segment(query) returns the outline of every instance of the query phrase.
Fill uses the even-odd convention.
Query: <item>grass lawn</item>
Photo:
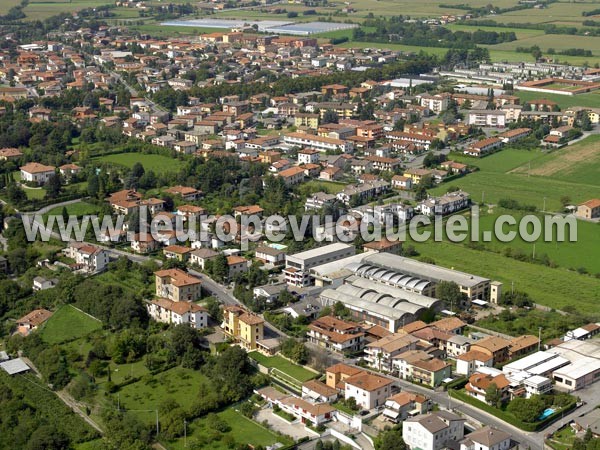
[[[0,4],[0,15],[3,15],[7,13],[12,7],[17,6],[21,4],[21,0],[3,0]]]
[[[553,434],[550,438],[545,441],[546,444],[555,450],[569,450],[573,447],[573,443],[576,437],[574,430],[570,426],[566,426]]]
[[[228,424],[231,429],[225,433],[216,434],[214,430],[210,428],[205,417],[196,420],[189,424],[188,429],[187,448],[200,448],[208,450],[225,450],[235,447],[228,444],[233,440],[237,443],[249,444],[255,447],[260,446],[265,447],[280,442],[286,446],[292,443],[291,439],[279,437],[268,429],[240,414],[236,409],[236,405],[233,405],[216,414]],[[168,443],[167,447],[172,450],[184,450],[184,438]]]
[[[315,378],[317,374],[299,365],[293,363],[279,356],[268,357],[258,352],[249,352],[249,357],[253,359],[265,367],[277,369],[302,383],[311,379]]]
[[[102,328],[102,323],[69,305],[66,305],[57,310],[44,326],[41,334],[44,340],[51,344],[55,344],[83,337],[98,329]]]
[[[550,100],[555,102],[563,109],[574,106],[593,107],[597,107],[600,103],[600,91],[595,91],[590,93],[571,96],[548,93],[530,92],[516,90],[515,95],[519,97],[522,103],[533,100],[544,99]]]
[[[164,400],[169,398],[175,400],[183,407],[187,409],[193,404],[201,384],[207,382],[207,378],[198,371],[181,367],[176,367],[156,375],[145,377],[141,380],[121,388],[119,397],[121,403],[126,409],[137,410],[153,410],[152,412],[134,411],[141,421],[150,424],[155,423],[155,416],[154,412]]]
[[[541,265],[518,261],[493,252],[468,248],[461,245],[447,242],[436,242],[432,241],[424,243],[412,243],[420,254],[433,259],[437,265],[463,271],[503,282],[505,290],[510,288],[513,281],[515,290],[526,291],[535,302],[554,308],[561,309],[568,305],[574,305],[579,312],[596,314],[598,310],[597,302],[600,283],[598,279],[561,268],[552,268]]]
[[[151,170],[158,174],[168,172],[173,172],[177,171],[183,167],[184,162],[180,160],[161,155],[155,154],[129,153],[123,153],[99,157],[92,160],[96,163],[108,163],[132,168],[135,163],[139,162],[144,166],[145,170]]]
[[[345,188],[346,184],[341,183],[317,180],[312,180],[308,182],[301,185],[302,192],[307,194],[311,193],[320,192],[320,191],[325,192],[329,194],[337,194]]]
[[[74,215],[80,217],[86,215],[90,215],[97,214],[99,210],[98,206],[85,202],[79,202],[65,206],[66,210],[69,215]],[[63,206],[54,208],[44,215],[44,217],[48,217],[50,215],[62,215]]]
[[[138,271],[130,271],[128,277],[124,278],[122,276],[110,271],[106,271],[94,277],[95,280],[101,283],[113,286],[120,285],[126,292],[137,293],[141,293],[145,288],[151,289],[146,282],[142,280]]]
[[[574,181],[585,184],[598,186],[600,187],[600,154],[600,135],[593,135],[571,146],[567,146],[551,152],[543,154],[531,161],[531,169],[528,163],[514,169],[514,173],[526,173],[528,172],[532,175],[548,177],[569,182]]]

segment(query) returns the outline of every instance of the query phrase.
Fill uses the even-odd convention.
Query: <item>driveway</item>
[[[260,423],[266,420],[274,430],[291,437],[295,440],[305,437],[313,438],[317,436],[317,433],[310,432],[305,428],[303,424],[298,421],[291,423],[273,413],[272,409],[262,409],[255,415],[255,420]]]

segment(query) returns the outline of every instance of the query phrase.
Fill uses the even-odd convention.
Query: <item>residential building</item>
[[[439,197],[431,197],[418,204],[418,209],[425,215],[440,215],[444,216],[469,207],[470,203],[470,196],[467,192],[460,191],[451,192]]]
[[[394,175],[391,180],[392,188],[402,190],[411,190],[412,188],[412,180],[410,177],[398,175]]]
[[[41,276],[37,276],[33,279],[32,288],[33,291],[37,291],[49,289],[54,287],[58,284],[58,280],[56,278],[50,279]]]
[[[283,179],[285,186],[290,187],[296,185],[302,182],[305,177],[305,173],[303,168],[296,166],[280,171],[277,175]]]
[[[294,133],[289,133],[284,136],[284,142],[289,145],[306,147],[318,150],[322,152],[329,151],[340,151],[346,153],[352,153],[354,149],[352,142],[328,137],[318,136],[298,132]]]
[[[44,323],[52,316],[52,312],[45,309],[36,309],[27,314],[16,321],[17,328],[17,332],[26,337],[30,332],[35,330]]]
[[[175,301],[195,301],[201,299],[201,280],[179,269],[166,269],[155,272],[156,286],[156,296]]]
[[[409,449],[414,450],[441,450],[445,448],[450,441],[461,441],[464,436],[464,427],[465,419],[453,413],[446,411],[437,411],[432,413],[421,415],[406,419],[403,423],[402,434],[404,440]]]
[[[285,263],[285,259],[286,255],[285,251],[268,245],[261,245],[256,248],[255,253],[255,258],[262,261],[266,264],[271,264],[275,266],[280,265]]]
[[[309,399],[314,402],[324,402],[328,403],[336,401],[338,397],[338,393],[337,389],[331,387],[320,381],[316,380],[310,380],[302,383],[302,396]]]
[[[39,163],[31,162],[21,167],[20,168],[21,176],[21,180],[25,182],[36,183],[34,184],[42,185],[46,183],[56,172],[56,168],[53,166],[44,165]]]
[[[287,285],[282,283],[276,284],[269,284],[261,286],[254,287],[253,292],[253,296],[255,300],[261,300],[267,304],[272,304],[276,302],[279,298],[280,294],[287,289]]]
[[[486,397],[486,393],[489,387],[494,384],[498,390],[500,401],[504,402],[510,399],[510,395],[509,391],[510,383],[504,374],[493,375],[485,373],[475,373],[469,377],[469,380],[465,387],[466,392],[471,396],[482,402],[487,403]]]
[[[428,413],[432,407],[432,401],[423,395],[405,391],[394,395],[386,399],[383,415],[386,419],[394,423],[400,423],[408,418],[416,415]]]
[[[456,369],[456,374],[469,376],[477,371],[481,367],[493,367],[493,357],[487,352],[483,352],[474,350],[470,350],[456,357],[457,364]]]
[[[159,298],[147,302],[147,309],[151,318],[159,322],[177,325],[182,324],[187,324],[193,328],[200,329],[208,326],[208,314],[205,308],[192,302],[186,302],[174,301],[163,298]]]
[[[443,93],[434,95],[426,94],[422,94],[416,97],[420,100],[420,105],[427,108],[434,113],[438,114],[448,109],[450,102],[452,98],[451,94],[447,93]]]
[[[493,358],[493,365],[499,364],[505,362],[509,359],[509,353],[511,342],[508,340],[501,337],[493,336],[489,336],[489,337],[479,340],[471,344],[471,350],[481,352]]]
[[[234,255],[230,255],[232,256],[227,256],[228,276],[228,280],[232,280],[239,274],[246,272],[248,269],[248,261],[244,258],[240,256]]]
[[[465,437],[460,443],[460,450],[509,450],[512,446],[511,434],[506,432],[489,426],[486,426],[478,430],[472,432]]]
[[[500,147],[504,144],[503,140],[497,137],[491,137],[489,138],[483,139],[471,145],[464,150],[464,154],[476,157],[480,157]]]
[[[506,126],[506,115],[505,111],[501,110],[470,110],[467,114],[467,124],[476,126],[481,127],[493,127],[502,128]]]
[[[344,386],[344,396],[346,400],[352,397],[356,400],[356,404],[366,410],[370,410],[377,407],[384,405],[386,400],[390,395],[393,380],[366,371],[362,371],[343,380]]]
[[[316,192],[307,198],[305,202],[305,211],[322,209],[324,206],[328,206],[333,205],[337,197],[333,194],[328,194],[324,192]]]
[[[223,320],[221,327],[226,335],[232,338],[241,345],[248,350],[257,350],[259,341],[263,341],[264,335],[264,321],[261,317],[238,306],[226,306],[223,311]]]
[[[342,362],[326,368],[326,385],[331,388],[335,388],[340,390],[344,389],[345,380],[352,376],[362,372],[362,369],[344,364]]]
[[[600,218],[600,199],[591,199],[577,206],[577,210],[575,214],[578,217],[586,219],[595,219]]]
[[[201,248],[191,251],[190,256],[190,262],[195,265],[199,266],[203,270],[205,270],[207,261],[214,258],[219,255],[219,253],[210,249],[206,248]]]
[[[297,156],[298,160],[298,164],[302,165],[303,164],[318,164],[320,160],[320,154],[322,153],[317,150],[313,149],[304,149],[298,151]]]
[[[366,345],[364,351],[366,355],[364,359],[370,366],[380,371],[392,372],[392,358],[407,351],[416,349],[419,339],[407,334],[394,333]]]
[[[358,323],[343,320],[330,316],[325,316],[317,319],[308,325],[307,340],[328,350],[335,351],[339,353],[356,352],[362,350],[364,343],[364,333],[361,327]]]
[[[81,269],[91,273],[101,272],[105,269],[109,262],[109,252],[99,247],[93,245],[80,242],[71,242],[68,247],[63,250],[63,254],[68,257],[74,259],[76,264],[81,266]]]
[[[179,245],[171,245],[164,248],[163,251],[164,254],[167,259],[175,259],[182,262],[186,262],[190,257],[192,250],[192,248]]]
[[[320,425],[333,419],[336,414],[336,409],[327,403],[314,403],[293,395],[285,394],[271,386],[268,386],[255,391],[272,406],[277,406],[287,413],[300,418],[300,423],[315,427]]]

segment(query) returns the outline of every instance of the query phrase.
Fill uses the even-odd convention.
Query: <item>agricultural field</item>
[[[315,378],[317,374],[299,365],[293,363],[279,356],[268,357],[257,352],[249,352],[249,357],[253,359],[265,367],[277,369],[300,382],[304,382],[309,380]]]
[[[468,175],[460,179],[452,180],[451,185],[458,187],[470,193],[473,201],[495,204],[500,200],[509,198],[517,201],[522,204],[532,205],[542,211],[545,198],[546,200],[546,211],[562,211],[561,197],[567,193],[571,198],[571,202],[576,204],[590,199],[600,197],[600,187],[555,179],[550,177],[530,176],[526,174],[508,173],[497,173],[480,171]],[[430,192],[437,195],[445,193],[449,185],[442,185],[435,188]]]
[[[26,20],[43,20],[47,18],[58,14],[62,12],[75,12],[87,8],[105,5],[114,3],[106,0],[92,0],[88,1],[80,0],[74,1],[58,1],[46,2],[40,1],[30,2],[22,11],[27,15]]]
[[[543,155],[524,165],[519,166],[511,170],[511,173],[522,174],[528,173],[534,176],[542,176],[570,182],[576,180],[577,183],[596,186],[600,187],[600,178],[598,175],[600,172],[600,135],[594,135],[571,146],[567,146]]]
[[[506,42],[490,46],[486,46],[491,49],[513,51],[518,47],[531,47],[535,45],[539,46],[543,52],[550,48],[557,50],[562,50],[576,48],[593,51],[595,57],[600,56],[598,53],[600,50],[600,37],[571,35],[567,36],[559,34],[543,34],[525,38],[510,42]],[[557,55],[559,59],[563,55]]]
[[[184,162],[180,160],[161,155],[155,154],[127,153],[121,153],[94,158],[92,161],[99,164],[104,163],[108,163],[132,168],[135,163],[139,162],[143,165],[145,170],[151,170],[158,174],[159,173],[173,172],[177,171],[183,167]]]
[[[50,344],[56,344],[74,340],[88,335],[94,331],[102,328],[102,323],[98,320],[84,313],[70,305],[65,305],[56,311],[46,323],[42,330],[41,335],[44,340]]]
[[[552,268],[541,265],[518,261],[491,251],[471,249],[458,244],[446,242],[435,242],[431,240],[424,243],[411,243],[421,255],[433,259],[438,265],[479,275],[503,282],[505,289],[509,289],[514,281],[514,289],[528,293],[535,302],[554,308],[560,309],[573,304],[573,299],[577,299],[576,308],[581,313],[598,314],[597,298],[600,280],[588,275],[584,275],[562,268]]]
[[[326,181],[316,180],[312,180],[300,186],[301,192],[307,194],[321,191],[330,194],[336,194],[343,190],[345,186],[345,183],[341,183]]]
[[[7,13],[12,7],[17,6],[21,4],[21,0],[3,0],[0,4],[0,15],[3,15]]]
[[[557,2],[549,4],[545,9],[529,9],[525,11],[513,11],[499,15],[490,15],[484,18],[494,20],[500,23],[553,23],[560,22],[564,24],[567,23],[572,26],[579,26],[585,18],[582,13],[596,8],[594,3],[587,3]],[[570,35],[568,40],[572,37]]]
[[[208,383],[208,379],[198,371],[181,367],[175,367],[159,374],[144,376],[141,380],[120,388],[120,402],[126,409],[147,410],[151,412],[136,412],[140,420],[151,425],[155,420],[154,412],[165,399],[173,399],[183,407],[187,409],[194,403],[196,394],[203,383]]]
[[[468,25],[468,21],[467,24],[450,24],[445,27],[453,31],[458,31],[473,32],[478,30],[501,33],[504,32],[515,32],[517,39],[521,39],[528,38],[536,36],[544,35],[544,31],[542,30],[525,29],[488,26],[474,26]]]
[[[255,447],[266,447],[279,442],[287,446],[293,442],[290,439],[278,436],[260,424],[244,416],[238,412],[235,404],[216,414],[220,419],[228,425],[229,430],[221,434],[219,439],[211,440],[215,431],[210,425],[210,419],[206,416],[196,420],[189,424],[188,428],[187,447],[183,438],[168,443],[169,450],[184,450],[187,448],[194,448],[210,450],[226,450],[233,447],[229,444],[232,440],[235,442],[249,444]]]
[[[563,109],[575,106],[590,107],[597,107],[600,103],[600,91],[594,91],[590,93],[571,96],[548,93],[544,93],[523,91],[516,90],[514,94],[521,99],[521,103],[525,103],[525,102],[543,98],[555,102]]]
[[[151,281],[142,279],[139,271],[130,271],[128,277],[124,278],[122,276],[111,271],[106,271],[94,277],[94,280],[103,284],[122,287],[126,292],[130,292],[131,294],[140,293],[147,289],[152,291],[154,287],[153,280],[151,285],[147,284]]]

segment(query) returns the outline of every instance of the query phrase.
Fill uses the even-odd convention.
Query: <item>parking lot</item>
[[[261,423],[266,420],[272,428],[274,430],[291,437],[295,440],[308,436],[312,438],[317,436],[317,434],[307,430],[299,420],[293,423],[290,423],[281,417],[273,413],[272,409],[268,408],[269,409],[261,409],[256,415],[255,420]]]

